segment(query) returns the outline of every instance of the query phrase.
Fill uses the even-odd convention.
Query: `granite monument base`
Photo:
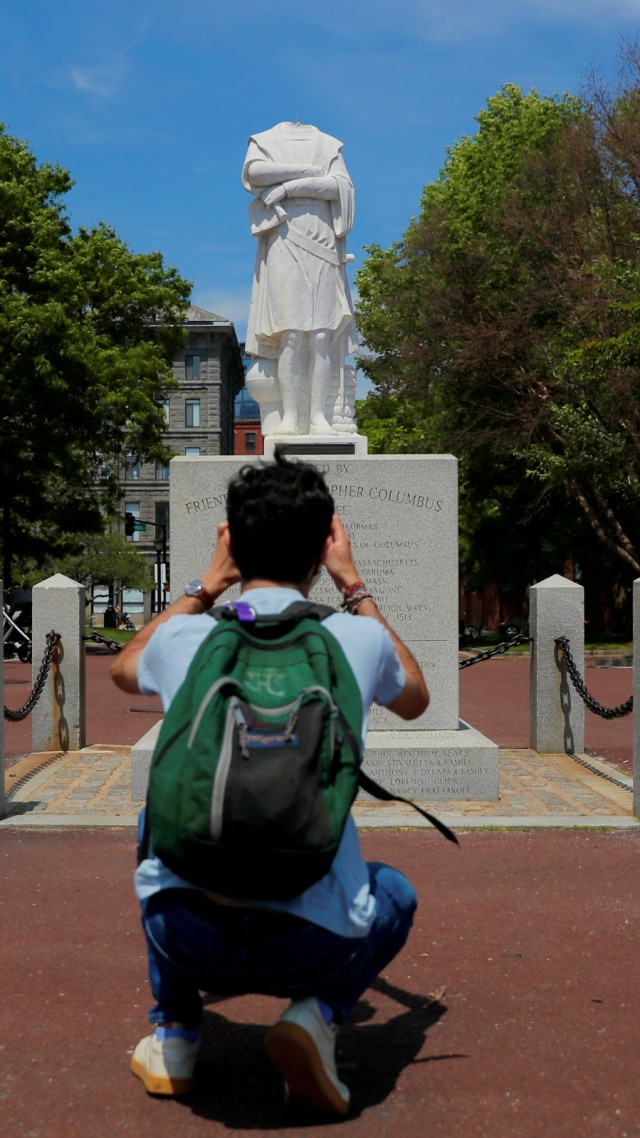
[[[429,802],[450,799],[485,801],[495,801],[499,798],[498,775],[498,746],[461,720],[458,730],[412,731],[373,731],[368,733],[363,767],[370,776],[393,794],[406,798]],[[161,723],[152,727],[131,750],[131,793],[133,801],[145,801],[150,764]],[[370,798],[361,791],[362,798]]]
[[[370,730],[456,730],[459,719],[458,684],[458,551],[457,460],[452,456],[367,456],[362,458],[328,455],[312,457],[323,475],[351,538],[357,566],[383,613],[413,653],[423,669],[432,698],[426,713],[410,723],[375,705],[370,712]],[[226,486],[246,461],[238,457],[178,457],[171,461],[170,498],[171,542],[171,580],[177,596],[187,582],[200,575],[209,563],[216,538],[216,524],[226,518]],[[312,587],[311,600],[338,608],[341,597],[324,569]],[[238,594],[237,587],[219,598],[223,602]]]
[[[358,567],[386,617],[420,663],[432,696],[428,710],[416,720],[406,722],[376,704],[370,710],[366,768],[389,789],[415,798],[475,798],[490,801],[498,796],[498,747],[459,720],[458,681],[458,557],[457,460],[451,455],[344,456],[328,453],[320,455],[306,451],[306,457],[322,471],[351,538]],[[170,496],[172,580],[177,595],[187,581],[199,576],[210,560],[218,522],[226,518],[226,490],[229,481],[247,460],[239,457],[178,457],[171,462]],[[133,750],[132,776],[138,792],[146,786],[150,734]],[[340,598],[326,571],[312,589],[311,599],[337,607]],[[237,588],[223,595],[222,602],[237,594]],[[334,436],[331,443],[343,442]]]
[[[498,746],[462,720],[457,730],[409,731],[370,731],[367,736],[364,764],[367,774],[392,793],[407,798],[426,801],[435,801],[441,799],[460,799],[482,801],[495,801],[499,798],[498,775]]]

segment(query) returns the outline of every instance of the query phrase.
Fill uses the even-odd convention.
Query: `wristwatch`
[[[184,595],[198,598],[201,602],[203,606],[203,610],[208,610],[214,605],[214,599],[208,591],[200,579],[194,579],[185,586],[184,591]]]

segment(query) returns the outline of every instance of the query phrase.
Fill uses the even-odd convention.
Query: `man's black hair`
[[[228,486],[227,507],[232,552],[243,581],[259,578],[280,582],[299,583],[317,566],[335,512],[333,499],[320,472],[314,467],[302,462],[288,460],[277,454],[274,463],[245,465]]]

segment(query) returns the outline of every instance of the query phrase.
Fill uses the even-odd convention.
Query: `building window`
[[[168,481],[170,476],[169,471],[169,464],[158,461],[155,462],[155,477],[156,481]]]
[[[199,381],[201,377],[201,357],[198,355],[185,355],[185,377],[186,381]]]
[[[255,431],[247,431],[245,434],[245,447],[247,453],[254,452],[256,451],[256,442],[257,436]]]
[[[125,513],[133,514],[137,521],[140,517],[140,502],[125,502]],[[140,542],[140,531],[136,530],[132,536],[125,537],[128,542]]]
[[[140,480],[141,476],[141,464],[138,456],[131,452],[127,452],[125,455],[125,465],[124,476],[125,480]]]
[[[144,596],[142,590],[130,588],[123,588],[121,596],[122,610],[130,614],[141,614],[144,610]]]
[[[201,447],[185,447],[184,452],[185,456],[189,456],[193,457],[196,456],[200,456],[201,452]]]
[[[200,427],[201,423],[200,412],[200,399],[185,399],[185,427]]]
[[[170,427],[170,401],[167,399],[160,401],[159,405],[163,412],[164,418],[164,422],[165,426]]]

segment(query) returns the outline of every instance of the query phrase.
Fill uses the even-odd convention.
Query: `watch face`
[[[197,596],[202,591],[204,591],[204,587],[202,583],[198,578],[188,583],[184,591],[185,595],[192,596]]]

